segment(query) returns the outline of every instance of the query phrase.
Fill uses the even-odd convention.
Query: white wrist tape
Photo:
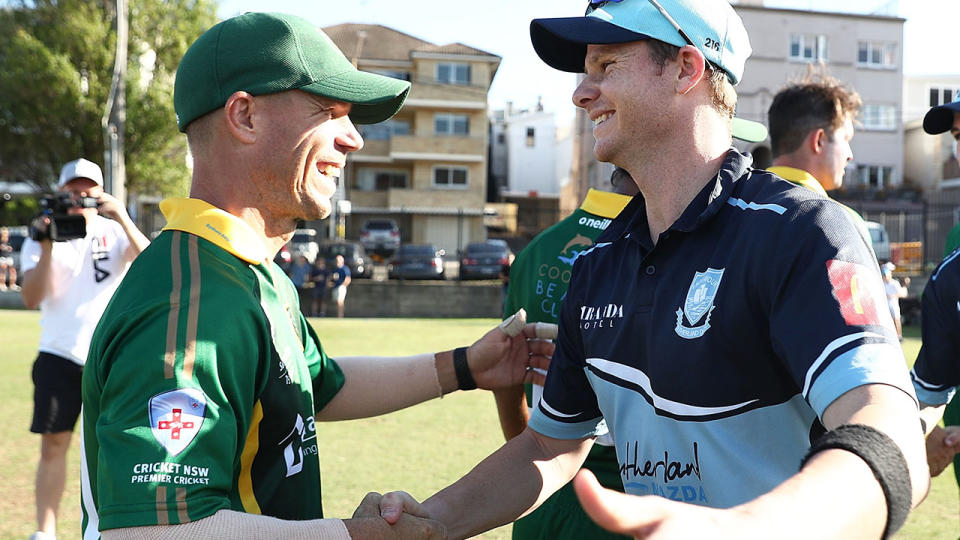
[[[499,328],[506,334],[511,337],[518,335],[521,333],[526,323],[526,314],[525,310],[521,308],[517,312],[501,322]]]

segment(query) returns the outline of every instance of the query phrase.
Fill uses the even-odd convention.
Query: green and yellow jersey
[[[314,331],[301,316],[295,287],[276,265],[268,261],[262,241],[243,221],[198,199],[169,199],[160,204],[169,225],[134,262],[111,301],[94,334],[83,378],[83,532],[135,526],[177,524],[204,518],[223,508],[296,520],[322,518],[321,491],[314,412],[328,403],[343,385],[343,375],[336,363],[326,356]]]

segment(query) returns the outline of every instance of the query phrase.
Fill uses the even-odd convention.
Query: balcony
[[[410,136],[396,136],[391,139],[389,153],[391,157],[397,157],[409,159],[416,155],[430,156],[425,159],[445,159],[437,156],[450,155],[452,159],[466,161],[482,161],[486,154],[485,139],[481,137],[459,136]],[[471,159],[464,159],[467,155]]]

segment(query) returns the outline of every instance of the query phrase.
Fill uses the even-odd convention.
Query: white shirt
[[[92,335],[109,301],[130,265],[124,257],[130,241],[118,222],[97,215],[87,221],[87,235],[81,239],[53,243],[51,267],[51,289],[40,305],[42,330],[38,350],[70,359],[80,365],[85,363]],[[40,244],[28,238],[23,243],[21,254],[21,272],[33,269],[38,264],[41,253]]]

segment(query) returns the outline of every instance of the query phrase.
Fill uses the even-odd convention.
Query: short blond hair
[[[726,73],[707,62],[707,75],[706,79],[711,91],[713,108],[726,118],[732,119],[735,113],[737,101],[737,94]],[[657,40],[647,40],[650,57],[662,70],[668,61],[676,58],[680,51],[680,47]]]

